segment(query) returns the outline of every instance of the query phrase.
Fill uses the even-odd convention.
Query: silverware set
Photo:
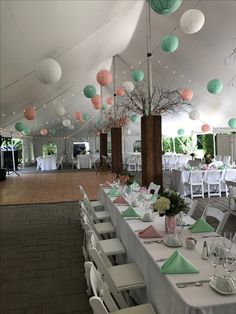
[[[163,243],[163,239],[159,239],[161,240],[149,240],[142,242],[145,244],[160,243],[158,244]]]
[[[191,286],[195,286],[199,287],[203,285],[205,283],[209,283],[210,281],[210,279],[206,279],[208,280],[200,280],[194,281],[184,282],[180,282],[176,283],[176,286],[179,288],[183,288]]]

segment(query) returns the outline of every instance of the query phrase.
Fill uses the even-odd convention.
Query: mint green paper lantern
[[[229,127],[234,128],[236,128],[236,118],[231,118],[228,122]]]
[[[132,115],[130,119],[131,119],[132,122],[136,122],[138,118],[138,116],[134,114],[135,115]]]
[[[185,132],[184,129],[178,129],[177,133],[179,134],[177,135],[183,136]]]
[[[87,113],[83,113],[83,119],[86,123],[89,119],[89,114]]]
[[[171,14],[177,10],[181,4],[182,2],[182,0],[149,0],[149,3],[152,9],[157,13],[161,15],[167,15]]]
[[[168,52],[172,52],[176,51],[179,45],[179,42],[177,36],[173,35],[166,35],[162,37],[161,42],[161,47],[163,51]]]
[[[83,91],[84,95],[88,98],[93,98],[97,94],[95,86],[91,85],[87,85],[87,87],[86,85]]]
[[[137,82],[139,82],[143,80],[144,78],[144,72],[141,70],[135,70],[134,72],[133,70],[132,76],[133,80]]]
[[[21,122],[17,122],[15,125],[15,129],[19,132],[21,132],[25,129],[25,125]]]
[[[106,104],[102,104],[102,110],[104,110],[104,112],[107,108]]]
[[[30,129],[27,127],[25,127],[22,132],[24,135],[29,135],[30,133]]]
[[[223,84],[221,80],[217,79],[212,79],[214,80],[209,81],[207,85],[207,88],[208,92],[212,93],[213,94],[219,94],[223,89]]]

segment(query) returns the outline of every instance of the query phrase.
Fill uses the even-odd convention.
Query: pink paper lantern
[[[74,115],[75,119],[79,121],[80,121],[80,120],[82,117],[82,113],[80,112],[75,112]]]
[[[117,87],[116,90],[116,95],[119,96],[124,96],[125,92],[123,88],[121,87]]]
[[[48,134],[48,130],[46,128],[42,128],[40,131],[40,133],[42,136],[46,136]]]
[[[114,97],[111,96],[107,97],[106,101],[108,105],[112,105],[113,103],[113,98]]]
[[[193,96],[193,91],[190,89],[182,89],[181,91],[180,89],[180,94],[183,100],[186,101],[191,101],[191,100]]]
[[[98,110],[102,108],[102,103],[94,105],[94,107],[97,111]]]
[[[101,106],[102,102],[101,96],[99,95],[94,96],[91,100],[92,104],[95,106]]]
[[[206,124],[203,124],[201,128],[202,131],[204,132],[208,132],[210,129],[210,125]]]
[[[28,120],[33,120],[35,119],[37,114],[36,110],[32,107],[29,107],[25,109],[24,112],[24,117]]]
[[[113,78],[111,72],[110,72],[107,70],[104,69],[100,71],[97,74],[97,81],[100,85],[104,86],[109,85],[112,81]]]

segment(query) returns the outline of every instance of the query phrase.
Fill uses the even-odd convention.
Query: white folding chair
[[[204,172],[202,171],[190,171],[188,181],[185,182],[185,184],[189,185],[190,189],[191,198],[193,199],[195,197],[200,197],[204,198],[204,182],[203,184]],[[198,187],[198,191],[197,189]]]
[[[206,220],[207,217],[212,217],[216,219],[219,223],[217,227],[216,232],[220,234],[222,232],[225,225],[230,214],[231,213],[227,212],[223,213],[220,209],[207,205],[204,210],[201,217],[202,219]]]
[[[222,162],[223,160],[223,164],[228,165],[230,165],[231,157],[232,156],[224,156]]]
[[[100,201],[96,200],[94,201],[90,201],[87,194],[84,189],[80,184],[79,186],[80,192],[84,198],[85,196],[89,201],[91,205],[95,210],[96,211],[104,210],[104,206],[103,205]]]
[[[136,159],[137,163],[137,171],[142,171],[142,161],[141,157],[137,157]]]
[[[104,280],[108,286],[111,292],[120,308],[126,308],[127,304],[126,299],[129,299],[127,293],[129,290],[143,288],[146,286],[144,279],[136,264],[132,263],[112,266],[109,260],[105,255],[106,254],[101,254],[93,236],[92,235],[88,244],[90,248],[88,248],[90,259],[95,263],[98,270],[101,274]]]
[[[216,160],[214,161],[221,161],[222,160],[222,156],[220,155],[216,155],[214,159]]]
[[[72,157],[72,168],[73,170],[75,166],[76,168],[77,170],[78,168],[78,164],[77,160],[73,155]]]
[[[111,219],[111,215],[110,215],[109,211],[106,210],[96,211],[95,210],[86,196],[84,196],[82,201],[87,208],[91,216],[92,216],[95,223],[101,222],[105,220],[109,220]]]
[[[60,166],[62,170],[63,168],[63,156],[61,156],[57,164],[57,168],[58,170]]]
[[[39,170],[41,170],[42,164],[42,157],[40,156],[36,158],[37,164],[37,169],[36,167],[37,172]]]
[[[136,162],[136,158],[134,157],[130,157],[127,162],[128,166],[128,171],[137,171]]]
[[[102,279],[99,273],[91,262],[85,262],[85,269],[91,283],[92,288],[94,296],[90,298],[89,302],[93,310],[93,314],[107,314],[111,313],[118,314],[155,314],[155,312],[150,304],[144,304],[126,308],[120,310],[114,300],[110,292],[105,284]]]
[[[192,217],[195,210],[197,206],[198,202],[198,200],[193,200],[188,198],[184,198],[186,203],[187,203],[187,204],[189,208],[189,209],[187,213],[188,216]]]
[[[149,193],[156,194],[154,195],[158,194],[158,193],[160,189],[160,185],[154,184],[156,183],[151,182],[148,187],[147,192]]]
[[[209,198],[212,196],[217,196],[221,197],[221,186],[223,179],[224,172],[219,170],[211,170],[206,172],[206,176],[204,180],[205,185],[206,183],[207,188],[208,198]],[[216,189],[213,191],[214,187]]]
[[[169,168],[170,172],[172,169],[176,169],[176,158],[178,157],[174,156],[169,156]]]
[[[236,233],[235,233],[232,240],[233,243],[236,244]]]

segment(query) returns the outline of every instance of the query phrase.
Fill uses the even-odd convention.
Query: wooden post
[[[120,128],[111,128],[111,140],[112,158],[112,172],[119,172],[122,168],[122,129]]]
[[[107,156],[107,133],[100,133],[100,160],[102,160],[102,156]]]
[[[161,144],[162,138],[162,123],[161,116],[142,116],[141,119],[141,145],[142,153],[141,151],[142,159],[142,185],[148,187],[151,182],[153,182],[161,186],[160,192],[163,190],[163,184],[162,161],[162,148]]]

